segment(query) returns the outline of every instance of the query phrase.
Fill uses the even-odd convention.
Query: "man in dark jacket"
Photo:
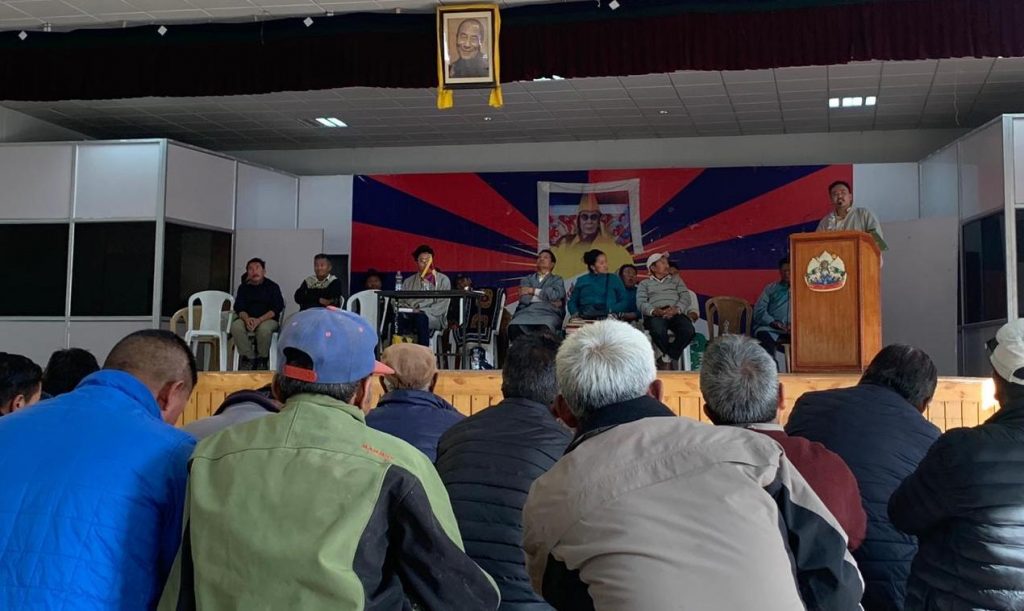
[[[269,357],[273,334],[278,331],[285,306],[279,286],[265,275],[266,265],[262,259],[254,258],[247,262],[246,273],[236,293],[234,307],[237,318],[231,323],[231,333],[240,358],[239,370],[267,369],[269,365]],[[255,351],[251,340],[254,336],[256,345]]]
[[[863,604],[866,611],[902,609],[911,562],[917,549],[916,539],[897,530],[889,520],[887,510],[888,500],[904,478],[913,472],[939,434],[939,430],[921,415],[934,395],[937,379],[937,371],[930,357],[921,350],[906,345],[892,345],[883,349],[873,360],[856,387],[806,393],[798,400],[786,427],[787,433],[819,442],[842,457],[857,479],[867,517],[867,537],[854,554],[866,583]]]
[[[526,572],[522,547],[522,507],[533,481],[548,470],[562,454],[570,439],[570,431],[553,417],[550,407],[558,391],[555,373],[555,359],[559,343],[553,336],[541,333],[524,335],[511,345],[503,370],[503,401],[455,425],[442,436],[438,448],[436,466],[449,494],[468,554],[495,579],[501,592],[501,611],[551,609],[532,589]]]
[[[240,390],[228,395],[212,416],[196,420],[184,426],[183,430],[199,440],[213,435],[229,427],[280,412],[280,404],[273,399],[272,388],[269,384],[257,390]]]
[[[896,528],[920,538],[920,548],[911,568],[905,607],[908,611],[950,609],[1024,610],[1024,434],[1024,320],[1019,319],[1003,326],[990,344],[996,394],[1000,409],[981,426],[949,430],[934,444],[915,472],[903,482],[889,502],[889,514]]]
[[[437,377],[436,359],[430,349],[419,344],[399,343],[388,347],[381,355],[381,361],[393,369],[395,373],[382,376],[381,383],[385,392],[374,409],[366,417],[366,424],[373,429],[398,437],[421,451],[433,462],[435,458],[438,441],[443,433],[465,417],[451,404],[433,392]]]

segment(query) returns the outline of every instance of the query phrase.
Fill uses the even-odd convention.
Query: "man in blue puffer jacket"
[[[381,355],[381,361],[393,369],[396,373],[383,376],[381,382],[386,394],[381,397],[377,405],[366,417],[366,424],[376,430],[398,437],[420,450],[433,462],[435,458],[438,440],[447,429],[464,418],[450,403],[432,392],[437,378],[436,360],[430,349],[425,346],[409,343],[399,343],[388,347]]]
[[[136,611],[155,607],[178,548],[189,457],[195,443],[191,436],[170,426],[181,416],[196,381],[196,365],[192,354],[182,340],[168,331],[146,330],[128,335],[113,348],[102,370],[88,376],[73,391],[0,419],[0,562],[0,609]]]
[[[920,550],[914,559],[907,590],[906,611],[928,611],[969,609],[1012,610],[1024,609],[1024,320],[1019,319],[1003,325],[990,345],[996,396],[1001,408],[980,427],[950,429],[933,445],[915,472],[906,479],[890,500],[889,515],[898,529],[920,537]]]
[[[862,545],[853,553],[865,581],[863,604],[866,611],[903,610],[907,578],[917,547],[916,538],[898,531],[889,520],[887,508],[890,497],[906,476],[913,472],[939,434],[939,429],[921,416],[934,395],[937,382],[937,370],[929,356],[921,350],[906,345],[892,345],[883,349],[873,360],[856,387],[805,393],[797,402],[785,428],[787,433],[819,442],[842,458],[847,464],[857,480],[867,518],[867,533]]]

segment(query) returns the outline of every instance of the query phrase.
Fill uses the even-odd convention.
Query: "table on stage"
[[[381,334],[377,349],[379,355],[387,335],[388,329],[382,324],[385,313],[384,303],[386,298],[390,300],[393,324],[397,322],[398,309],[396,305],[398,300],[409,299],[455,299],[460,301],[462,305],[460,309],[460,326],[464,340],[461,350],[463,367],[468,361],[468,334],[470,322],[473,318],[468,314],[475,303],[478,313],[480,313],[479,301],[484,295],[482,291],[466,290],[397,290],[377,290],[376,294],[378,299],[378,315],[377,328]],[[441,328],[438,333],[444,332]]]

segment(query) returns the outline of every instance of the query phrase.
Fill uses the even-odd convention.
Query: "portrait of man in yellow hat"
[[[576,213],[575,225],[570,232],[562,236],[553,243],[552,248],[559,262],[559,272],[567,278],[586,272],[587,268],[582,259],[584,253],[592,249],[598,249],[605,253],[610,269],[618,269],[621,265],[633,263],[633,256],[626,247],[618,242],[608,226],[612,216],[601,209],[597,193],[582,193]]]

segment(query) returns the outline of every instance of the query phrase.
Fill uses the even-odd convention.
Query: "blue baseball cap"
[[[283,365],[280,372],[286,377],[313,383],[340,384],[358,381],[371,374],[393,374],[395,370],[375,360],[374,352],[378,339],[373,327],[359,315],[332,306],[325,308],[313,308],[297,313],[287,321],[279,339],[279,360]],[[289,348],[297,349],[307,354],[313,361],[312,369],[287,364],[284,351]]]

